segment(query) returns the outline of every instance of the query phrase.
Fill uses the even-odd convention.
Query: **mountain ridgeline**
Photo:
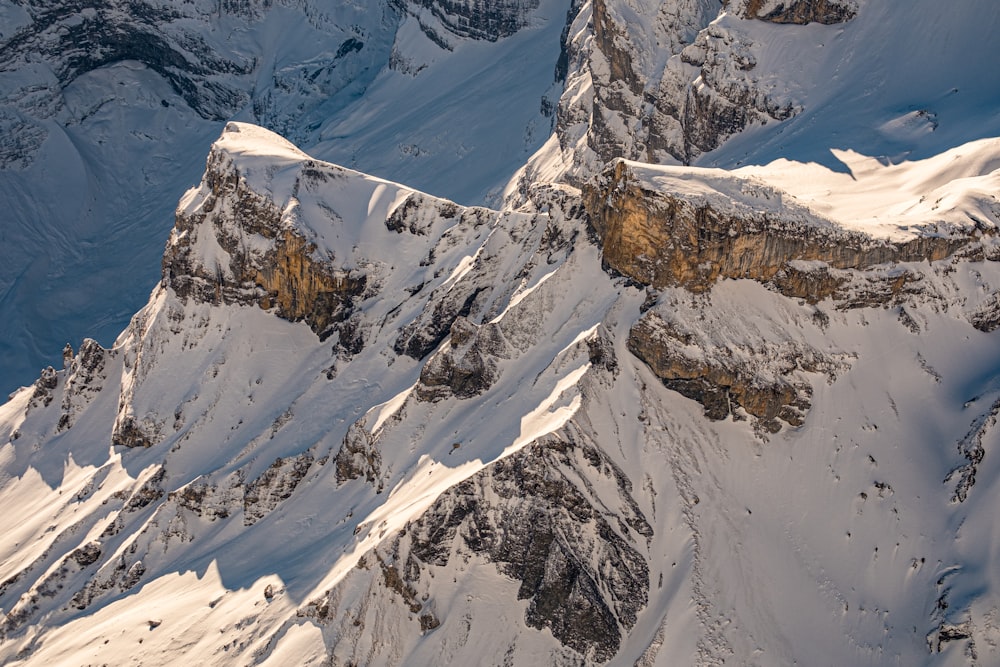
[[[1000,660],[995,543],[1000,295],[1000,120],[983,137],[967,134],[999,88],[986,70],[959,73],[955,60],[927,73],[925,88],[904,87],[916,108],[891,83],[914,74],[885,38],[889,15],[900,34],[926,36],[963,27],[972,35],[1000,24],[1000,11],[985,1],[968,11],[937,9],[929,0],[905,11],[887,0],[751,0],[420,2],[324,10],[308,2],[138,3],[128,12],[111,2],[83,7],[0,3],[0,13],[22,27],[2,36],[2,66],[22,71],[44,53],[69,78],[141,61],[204,123],[221,121],[198,184],[179,195],[156,286],[112,345],[86,338],[0,407],[0,661],[14,665],[196,662],[223,665],[616,665],[827,664],[987,665]],[[555,35],[533,116],[512,120],[521,156],[483,206],[458,203],[427,189],[324,159],[388,124],[377,109],[311,127],[335,93],[302,92],[356,66],[357,99],[386,102],[386,83],[425,82],[430,97],[460,90],[443,82],[468,65],[499,86],[508,56]],[[240,40],[260,46],[269,26],[298,24],[341,35],[296,87],[260,88],[260,64]],[[401,170],[446,163],[452,151],[432,114],[408,119]],[[832,139],[850,130],[870,140],[870,152]],[[474,171],[485,140],[455,167]],[[280,88],[317,103],[284,106]],[[445,120],[460,118],[457,104],[440,97]],[[960,94],[934,88],[953,71]],[[85,35],[106,46],[66,51]],[[843,104],[832,123],[827,106],[835,92]],[[861,77],[860,58],[879,66]]]

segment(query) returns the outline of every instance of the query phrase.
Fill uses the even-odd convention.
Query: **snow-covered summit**
[[[201,184],[183,196],[164,258],[164,279],[111,349],[89,341],[0,408],[0,497],[9,499],[2,528],[0,657],[15,664],[117,662],[124,654],[162,665],[183,657],[232,664],[312,661],[464,664],[505,654],[513,664],[694,664],[755,655],[764,663],[836,661],[846,664],[889,653],[910,664],[959,664],[969,648],[990,651],[993,580],[964,573],[991,571],[993,487],[976,482],[990,476],[997,404],[995,331],[1000,325],[996,249],[984,239],[965,238],[960,252],[841,268],[774,255],[768,275],[730,273],[724,256],[704,256],[705,283],[640,285],[618,275],[595,204],[571,187],[534,186],[535,214],[469,208],[309,157],[275,133],[234,122],[213,145]],[[777,188],[743,191],[753,177],[622,163],[655,202],[674,195],[752,198]],[[636,208],[646,195],[619,210],[656,223],[669,207]],[[956,165],[956,178],[991,168],[986,143],[972,164]],[[703,225],[697,242],[742,241]],[[794,209],[777,207],[770,211],[780,222]]]
[[[312,254],[317,258],[365,261],[367,247],[372,241],[373,228],[381,225],[405,199],[418,193],[410,188],[310,157],[280,135],[252,124],[229,122],[211,147],[206,173],[199,187],[190,190],[182,197],[176,213],[182,218],[210,213],[217,219],[226,215],[237,225],[272,236],[283,230],[294,232],[313,246]],[[277,216],[277,220],[252,219],[253,212],[240,210],[216,211],[215,207],[221,196],[223,203],[238,207],[240,193],[263,198]],[[175,232],[170,243],[175,245],[182,240],[184,232]],[[224,197],[226,188],[234,188],[240,192],[231,198]],[[378,250],[373,250],[371,257],[378,257]]]
[[[281,132],[317,156],[465,203],[483,203],[543,143],[551,128],[551,107],[542,97],[556,98],[555,75],[568,0],[523,3],[422,2],[208,1],[179,2],[107,0],[94,3],[12,2],[0,0],[0,199],[5,205],[4,243],[0,245],[0,384],[3,395],[36,376],[40,367],[58,362],[61,346],[93,336],[107,346],[143,303],[158,277],[158,261],[179,195],[199,179],[207,147],[229,120],[249,121]]]
[[[224,153],[232,157],[235,166],[245,171],[254,171],[254,165],[272,170],[285,162],[295,163],[310,159],[308,155],[283,136],[259,126],[242,122],[228,122],[224,128],[220,137],[212,144],[211,151]]]
[[[187,135],[164,110],[187,105],[185,94],[253,93],[240,118],[300,119],[306,150],[249,123],[195,124],[204,175],[177,206],[158,284],[112,346],[87,340],[0,407],[0,660],[25,665],[207,662],[222,665],[351,664],[642,665],[803,664],[963,666],[1000,663],[997,536],[1000,394],[1000,246],[996,234],[997,142],[995,69],[955,66],[946,40],[903,62],[908,44],[884,39],[887,29],[911,37],[989,34],[1000,12],[985,0],[956,8],[929,0],[651,1],[437,1],[331,5],[329,14],[313,2],[197,1],[180,5],[162,39],[151,21],[126,34],[169,60],[193,45],[218,45],[244,72],[175,71],[180,93],[158,78],[157,62],[106,63],[66,87],[85,132],[51,121],[48,144],[30,131],[15,137],[43,151],[6,183],[15,192],[60,155],[87,155],[77,176],[109,156],[144,158],[112,163],[147,181],[150,210],[176,177],[147,149]],[[0,2],[19,45],[57,44],[96,16],[94,9]],[[483,191],[544,141],[553,113],[556,130],[506,191],[507,210],[458,205],[425,183]],[[116,99],[148,128],[106,148],[79,139],[116,140]],[[332,155],[347,166],[382,165],[407,186],[324,161]],[[100,105],[83,104],[108,87],[125,92]],[[738,170],[644,163],[699,161]],[[130,22],[127,12],[106,11],[110,28]],[[996,42],[974,40],[967,53],[990,53]],[[171,40],[189,27],[206,41]],[[45,16],[43,40],[28,28]]]

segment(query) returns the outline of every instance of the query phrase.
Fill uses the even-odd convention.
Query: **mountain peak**
[[[1000,330],[1000,153],[994,59],[998,3],[882,0],[503,0],[406,0],[341,4],[194,0],[177,20],[235,53],[247,68],[199,72],[206,93],[225,93],[225,79],[255,91],[239,118],[286,119],[302,149],[269,130],[237,121],[205,130],[194,163],[215,136],[200,182],[181,198],[153,292],[110,349],[88,339],[0,408],[0,660],[3,664],[211,664],[524,665],[914,664],[935,667],[1000,663],[996,510],[999,504]],[[150,130],[185,98],[145,84],[157,76],[131,61],[82,74],[64,89],[92,131],[107,131],[116,101],[90,99],[104,77],[146,105],[128,120]],[[529,154],[548,138],[507,189],[507,209],[466,206],[426,193],[468,170],[492,185],[499,167]],[[76,36],[71,3],[51,15],[53,35]],[[344,167],[395,162],[411,165],[380,178]],[[242,36],[281,45],[262,61]],[[305,39],[304,25],[327,26],[333,39]],[[7,12],[22,26],[39,0]],[[130,55],[162,44],[140,38],[127,44]],[[146,135],[127,134],[155,157]],[[152,162],[122,162],[139,174]]]
[[[309,159],[307,155],[291,142],[279,134],[254,124],[244,122],[230,121],[225,126],[220,136],[212,145],[212,151],[228,155],[241,166],[251,167],[260,159],[269,165],[298,162]]]
[[[314,159],[277,134],[251,124],[231,122],[212,146],[202,183],[184,196],[176,214],[176,221],[163,261],[163,282],[182,297],[210,303],[255,304],[290,320],[304,320],[324,339],[331,335],[333,323],[346,319],[346,303],[363,292],[378,252],[369,253],[375,237],[390,234],[384,223],[414,191],[392,183]]]

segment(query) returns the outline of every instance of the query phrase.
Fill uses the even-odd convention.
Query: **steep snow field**
[[[8,204],[0,261],[0,383],[27,384],[71,340],[76,351],[0,408],[0,662],[13,665],[160,664],[748,665],[924,665],[936,667],[1000,664],[1000,536],[997,531],[999,379],[1000,74],[995,68],[1000,5],[859,0],[857,17],[840,25],[774,25],[724,12],[705,29],[745,39],[759,88],[797,111],[788,121],[751,127],[687,166],[628,165],[642,186],[735,213],[754,211],[899,242],[921,236],[967,236],[972,246],[947,259],[841,270],[845,290],[811,303],[750,280],[724,280],[697,295],[678,287],[644,288],[607,270],[577,189],[559,184],[584,144],[551,132],[554,70],[569,3],[550,0],[527,12],[527,26],[494,42],[458,37],[425,2],[403,13],[344,5],[329,15],[278,2],[271,12],[189,23],[233,62],[258,61],[243,79],[211,74],[209,80],[262,93],[233,114],[246,121],[259,111],[295,141],[247,123],[205,120],[152,69],[133,61],[105,65],[60,88],[55,111],[11,104],[40,78],[54,91],[52,66],[26,60],[0,72],[5,123],[30,119],[48,132],[28,165],[14,159],[0,174],[0,200]],[[649,318],[695,368],[720,368],[758,387],[785,380],[808,388],[804,421],[771,430],[735,402],[715,421],[701,404],[669,389],[629,350],[630,333]],[[356,285],[326,324],[287,321],[259,284],[273,272],[293,285],[315,264]],[[630,2],[610,8],[637,32],[658,36],[657,3]],[[29,24],[27,5],[0,0],[0,40]],[[502,186],[537,151],[505,193],[518,211],[456,205],[499,201]],[[570,40],[593,40],[586,3],[568,32]],[[570,71],[568,96],[587,99],[590,74]],[[651,73],[673,58],[644,41]],[[273,259],[292,236],[305,241],[301,256]],[[350,72],[325,67],[343,46]],[[189,271],[189,292],[178,295],[175,271]],[[154,285],[165,239],[167,274]],[[207,174],[195,184],[211,141]],[[706,4],[683,2],[680,15]]]
[[[377,288],[360,299],[355,317],[366,344],[356,356],[344,356],[301,323],[286,322],[256,307],[185,302],[160,286],[109,352],[81,351],[48,392],[26,388],[0,409],[3,514],[2,607],[8,615],[0,655],[10,664],[177,663],[185,659],[236,665],[365,661],[369,664],[577,664],[585,658],[523,621],[533,606],[519,596],[517,582],[467,541],[436,538],[449,555],[410,572],[405,556],[459,487],[491,508],[477,522],[508,516],[498,481],[507,460],[571,487],[601,510],[558,526],[602,575],[601,594],[613,596],[606,541],[616,534],[649,568],[636,570],[647,596],[611,664],[989,664],[998,658],[995,456],[1000,360],[993,335],[972,328],[968,316],[993,300],[1000,273],[995,261],[947,261],[890,268],[918,273],[922,282],[896,305],[847,309],[788,299],[749,281],[725,281],[703,296],[671,288],[658,295],[652,310],[689,336],[706,360],[748,354],[763,379],[780,368],[783,355],[809,353],[821,361],[807,374],[814,404],[803,425],[764,437],[743,412],[720,423],[705,420],[702,406],[666,389],[624,346],[648,294],[602,271],[598,250],[556,201],[542,214],[457,213],[447,205],[395,184],[310,160],[282,138],[248,125],[232,125],[214,147],[215,156],[286,213],[283,221],[350,265],[364,257]],[[422,364],[391,350],[398,331],[462,289],[486,290],[468,315],[493,342],[481,350],[497,364],[494,380],[476,396],[419,398],[425,368],[453,350],[448,339]],[[134,416],[154,439],[151,448],[108,447],[123,415]],[[361,437],[371,478],[344,479],[337,452]],[[386,224],[411,196],[423,197],[411,231],[392,231]],[[207,184],[186,194],[181,209],[193,214],[214,202]],[[198,234],[227,233],[225,203],[210,211]],[[225,267],[226,253],[198,243],[192,252],[206,268]],[[307,172],[327,172],[326,187],[305,186]],[[555,466],[546,458],[561,447],[568,458]],[[241,244],[265,243],[250,234]]]
[[[802,110],[786,123],[771,123],[744,133],[697,160],[699,165],[731,168],[743,164],[765,164],[782,157],[844,169],[831,149],[848,151],[894,163],[931,158],[970,141],[1000,136],[1000,73],[993,65],[1000,51],[994,36],[1000,27],[1000,8],[995,3],[979,2],[946,5],[932,0],[915,0],[902,9],[893,0],[862,0],[855,18],[843,24],[794,26],[742,21],[727,13],[716,22],[748,37],[757,63],[752,75],[782,100]]]
[[[279,3],[265,12],[217,16],[215,2],[180,7],[192,17],[161,26],[168,33],[184,30],[182,45],[204,39],[214,54],[251,70],[211,73],[209,80],[245,97],[224,115],[270,125],[321,157],[468,204],[482,203],[498,190],[551,133],[553,119],[542,112],[543,95],[557,99],[555,72],[568,2],[547,0],[529,14],[528,25],[496,43],[455,36],[428,12],[411,7],[443,42],[436,44],[419,28],[415,16],[382,3],[329,7],[324,3]],[[20,17],[0,33],[0,126],[13,116],[10,127],[11,163],[0,167],[0,202],[4,203],[0,250],[0,393],[31,382],[44,365],[58,365],[58,349],[89,336],[108,345],[144,301],[157,278],[160,257],[178,196],[198,180],[206,148],[222,129],[226,118],[204,118],[152,67],[135,59],[111,63],[60,83],[63,53],[24,56],[15,46],[16,29],[31,32],[27,10],[8,0],[0,0],[0,15]],[[51,35],[80,23],[83,9],[47,30]],[[29,140],[37,135],[43,139],[36,149]]]

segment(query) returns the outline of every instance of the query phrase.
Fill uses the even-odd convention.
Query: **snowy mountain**
[[[247,120],[280,132],[317,155],[468,203],[481,203],[504,183],[549,136],[553,118],[544,96],[559,97],[555,79],[567,6],[559,1],[498,3],[487,12],[470,2],[424,2],[328,3],[309,0],[169,1],[31,2],[0,0],[0,199],[6,204],[0,260],[0,390],[5,394],[37,377],[39,368],[56,363],[62,345],[91,336],[108,346],[144,301],[157,279],[157,268],[178,196],[198,181],[207,148],[230,118]]]
[[[1000,307],[1000,139],[994,45],[986,36],[1000,21],[1000,10],[983,1],[946,9],[922,0],[903,8],[888,1],[604,2],[576,5],[520,3],[392,3],[383,13],[389,62],[350,104],[305,95],[269,99],[318,102],[283,129],[307,150],[257,124],[227,121],[216,134],[199,184],[179,197],[156,288],[112,345],[88,339],[0,407],[0,610],[0,659],[6,664],[233,664],[989,665],[1000,661],[995,521]],[[295,23],[305,5],[186,5],[170,19],[123,16],[156,27],[171,52],[192,53],[205,26],[243,26],[211,48],[227,62],[251,63],[231,76],[142,65],[166,86],[266,98],[265,87],[239,88],[260,66],[247,46]],[[323,159],[370,145],[374,176]],[[530,111],[491,110],[523,74]],[[467,206],[439,196],[445,183],[489,196],[493,207]],[[549,94],[556,122],[524,134]],[[388,150],[408,131],[429,152]],[[305,13],[309,20],[339,31],[343,17]],[[30,6],[7,4],[7,15],[38,21]],[[413,113],[390,132],[393,101]],[[467,140],[477,148],[459,162],[448,151]],[[207,103],[175,92],[193,115]],[[514,56],[528,58],[535,70],[510,69]],[[565,89],[549,91],[554,68]]]

